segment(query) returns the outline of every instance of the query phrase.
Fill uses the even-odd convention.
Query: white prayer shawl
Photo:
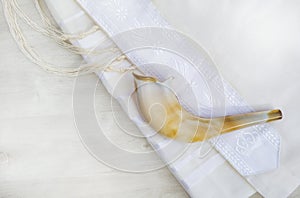
[[[277,132],[267,125],[261,126],[243,130],[242,132],[234,133],[222,137],[221,140],[216,142],[216,148],[220,153],[213,150],[210,154],[201,159],[195,154],[201,143],[197,143],[191,146],[190,152],[188,152],[178,160],[170,165],[170,169],[189,194],[193,197],[248,197],[256,191],[267,197],[281,197],[286,196],[293,191],[295,187],[299,184],[299,180],[293,176],[287,168],[281,167],[275,171],[265,174],[253,175],[271,168],[267,166],[277,164],[280,140]],[[56,0],[46,0],[46,2],[56,20],[63,30],[67,32],[72,33],[83,31],[94,23],[91,19],[87,17],[87,14],[101,26],[105,32],[100,31],[82,40],[77,41],[73,41],[76,45],[89,48],[108,35],[114,36],[131,28],[135,28],[147,26],[169,27],[168,23],[164,20],[148,0],[141,0],[115,1],[105,0],[101,1],[83,0],[78,1],[85,11],[77,5],[71,0],[60,1]],[[251,153],[246,156],[233,150],[229,145],[234,145],[238,138],[244,136],[239,134],[244,134],[256,131],[259,137],[259,147],[256,151],[252,149]],[[225,92],[228,107],[226,110],[230,113],[240,113],[252,110],[228,84],[225,84]],[[106,73],[101,78],[108,91],[112,94],[113,81],[110,73]],[[251,161],[257,161],[256,157],[263,157],[267,163],[256,167]],[[127,54],[130,60],[137,65],[140,64],[134,57],[140,54]],[[120,96],[114,95],[123,106],[126,105]],[[163,143],[156,142],[152,142],[153,146],[163,146]],[[94,58],[88,56],[84,57],[86,61],[94,61]],[[162,153],[158,153],[162,158],[166,158],[167,153]],[[285,182],[279,181],[283,176],[287,178]],[[126,14],[131,15],[128,21]],[[257,152],[265,154],[262,156],[258,155]],[[116,12],[117,10],[125,12],[124,13]],[[134,122],[139,125],[138,119]],[[137,12],[141,15],[134,16]],[[116,74],[112,75],[114,80]],[[142,7],[144,12],[140,12]],[[168,53],[162,55],[168,56]],[[255,144],[253,148],[258,147]]]

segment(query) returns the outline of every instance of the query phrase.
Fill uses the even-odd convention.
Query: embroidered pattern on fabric
[[[94,1],[82,0],[77,0],[95,19],[111,36],[124,31],[134,28],[148,27],[150,26],[170,28],[168,24],[160,15],[150,1],[144,0],[138,0],[142,3],[136,3],[136,0],[128,0],[126,1],[116,0]],[[243,158],[245,157],[249,157],[254,149],[264,145],[262,142],[266,139],[274,148],[275,152],[279,153],[280,138],[276,131],[265,123],[264,125],[254,126],[250,128],[240,130],[229,137],[235,142],[233,143],[226,140],[226,138],[220,137],[215,140],[211,140],[211,142],[220,153],[243,175],[255,174],[255,170],[249,167]],[[219,91],[224,91],[226,99],[227,110],[229,114],[249,112],[253,110],[237,92],[224,80],[224,87],[214,81],[215,73],[207,67],[202,67],[201,72],[212,81]],[[182,62],[173,61],[173,68],[182,73],[183,76],[187,76],[187,65],[181,66]],[[135,63],[140,63],[144,60],[142,60],[130,55],[130,59]],[[191,79],[189,82],[193,87],[199,87],[197,81]],[[163,78],[150,69],[146,69],[148,73]],[[182,106],[189,111],[193,111],[189,106],[183,102]],[[167,31],[168,37],[176,37],[176,35]],[[203,59],[202,65],[205,64],[210,64]],[[162,55],[161,51],[156,51],[157,55]],[[98,9],[104,11],[100,13],[96,11]],[[121,21],[126,21],[126,25]],[[143,15],[139,15],[142,11]],[[135,17],[137,16],[142,16],[139,18]]]

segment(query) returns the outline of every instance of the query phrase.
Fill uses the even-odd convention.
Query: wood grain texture
[[[163,169],[149,173],[133,174],[121,172],[104,165],[91,156],[80,141],[74,122],[72,106],[72,92],[74,84],[74,78],[61,77],[46,73],[37,66],[27,60],[19,50],[11,36],[3,16],[3,10],[0,9],[0,102],[0,198],[14,197],[48,197],[143,197],[187,197],[186,193],[167,169]],[[46,38],[33,31],[24,25],[22,25],[27,36],[32,44],[46,60],[65,66],[77,65],[81,64],[81,57],[73,55],[57,46],[53,41]],[[104,112],[96,112],[107,122],[114,123],[113,118],[108,115],[111,109],[101,103],[95,105]],[[30,0],[20,1],[26,13],[31,13],[31,17],[38,19]],[[110,103],[110,98],[102,86],[100,84],[96,92],[97,98]],[[141,147],[149,149],[147,145],[137,142],[126,142],[126,140],[115,140],[130,148]],[[120,133],[119,128],[114,126],[109,134]],[[120,114],[120,120],[128,119],[124,114]],[[91,74],[89,78],[97,78],[96,75]],[[116,103],[116,110],[121,109]]]
[[[144,174],[131,174],[117,171],[100,163],[89,154],[80,141],[74,122],[72,106],[72,92],[75,79],[56,76],[45,72],[25,58],[16,45],[11,36],[3,16],[3,11],[0,9],[0,135],[0,197],[26,197],[120,197],[189,197],[168,170],[164,169]],[[251,105],[258,107],[268,101],[268,105],[281,107],[288,116],[282,123],[276,125],[281,133],[291,136],[295,135],[299,126],[297,118],[299,107],[299,87],[299,47],[299,34],[295,31],[289,30],[287,26],[281,29],[292,33],[290,39],[277,39],[286,32],[274,31],[272,35],[257,34],[250,34],[248,30],[256,30],[257,21],[249,19],[251,26],[244,27],[241,22],[236,30],[234,24],[226,23],[218,18],[226,19],[226,13],[216,15],[213,11],[213,19],[206,25],[207,17],[198,18],[192,14],[197,12],[178,12],[181,4],[173,4],[172,9],[163,9],[173,13],[164,13],[173,24],[181,30],[188,32],[195,39],[206,46],[217,63],[222,74],[247,98]],[[24,26],[24,30],[33,45],[46,60],[65,66],[77,65],[81,63],[81,57],[73,55],[57,46],[52,40],[44,37]],[[299,160],[293,156],[293,150],[298,150],[299,138],[292,141],[293,148],[283,144],[283,160],[291,159],[288,164],[295,173],[299,174]],[[114,123],[109,117],[111,109],[99,102],[95,105],[103,112],[97,112],[99,117],[107,122]],[[31,0],[21,0],[22,8],[35,19],[38,19]],[[212,5],[196,7],[191,4],[191,8],[202,8],[196,13],[209,15],[210,9],[215,9],[214,5],[220,9],[219,2],[209,1]],[[148,146],[141,143],[118,138],[117,142],[132,149]],[[96,96],[107,102],[111,99],[100,85]],[[164,6],[169,7],[170,3],[166,0],[154,0],[161,10]],[[114,125],[108,133],[114,139],[120,131]],[[290,197],[300,197],[299,187]],[[266,77],[266,72],[273,70],[273,78]],[[193,24],[206,24],[205,31],[201,25],[197,29]],[[120,112],[120,120],[126,121],[127,117]],[[184,16],[191,17],[189,23],[184,20]],[[252,35],[268,37],[267,39],[252,37]],[[233,19],[240,20],[239,14],[243,15],[239,12]],[[283,46],[283,42],[293,46]],[[274,82],[274,78],[283,80]],[[260,197],[257,193],[253,198]],[[90,78],[97,78],[94,74]],[[119,110],[117,103],[115,108]],[[254,87],[256,92],[253,94]]]

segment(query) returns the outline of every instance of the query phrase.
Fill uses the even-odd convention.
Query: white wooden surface
[[[79,139],[74,123],[72,108],[72,91],[75,79],[52,75],[45,72],[29,61],[19,50],[9,33],[1,8],[0,15],[0,160],[0,197],[122,197],[187,197],[186,193],[167,169],[143,174],[130,174],[117,171],[102,164],[92,157],[86,150]],[[210,18],[210,23],[205,27],[207,31],[201,31],[202,27],[195,28],[193,24],[206,24],[202,21],[183,21],[184,17],[200,19],[190,14],[198,12],[179,12],[180,4],[173,6],[171,10],[166,8],[169,4],[167,0],[155,1],[159,8],[166,11],[165,14],[173,24],[191,35],[208,49],[218,64],[222,73],[248,100],[253,105],[265,105],[281,107],[287,118],[280,123],[275,124],[281,133],[292,135],[298,132],[299,126],[297,119],[299,107],[299,81],[299,40],[296,39],[300,28],[290,29],[287,24],[281,33],[274,23],[270,29],[275,31],[265,35],[263,31],[254,34],[248,34],[252,27],[244,28],[239,28],[234,36],[231,31],[234,24],[226,24],[221,28],[222,34],[217,31],[212,35],[218,24],[219,17],[225,17],[224,13]],[[59,47],[52,41],[24,26],[24,30],[32,43],[42,54],[47,60],[64,65],[80,64],[81,60],[79,56],[72,55]],[[284,157],[294,159],[289,162],[295,174],[299,174],[299,162],[291,148]],[[37,18],[31,0],[23,0],[22,6],[33,18]],[[206,17],[211,16],[204,11],[218,7],[211,1],[200,13],[204,13]],[[99,87],[98,96],[108,97]],[[284,34],[292,31],[291,36],[280,40]],[[270,70],[275,70],[271,76],[266,74]],[[299,189],[292,196],[299,197]],[[256,28],[254,16],[254,22],[249,24]],[[197,9],[190,3],[190,9]],[[300,140],[295,137],[294,144]],[[94,74],[90,78],[97,78]],[[283,149],[288,146],[283,145]]]
[[[166,168],[153,172],[141,174],[133,174],[117,171],[102,164],[92,157],[84,147],[80,140],[75,127],[72,109],[72,90],[75,79],[56,76],[45,72],[25,58],[18,48],[10,35],[1,8],[0,17],[0,102],[0,197],[31,197],[142,197],[187,197],[186,193]],[[82,59],[61,49],[50,40],[43,37],[28,28],[23,28],[32,43],[48,60],[65,65],[79,64]],[[33,13],[32,17],[37,18],[33,10],[32,2],[27,0],[22,2],[22,6],[27,13]],[[107,93],[98,93],[104,97]],[[97,78],[94,74],[89,78]]]

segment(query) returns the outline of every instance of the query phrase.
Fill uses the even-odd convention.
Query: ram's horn
[[[139,109],[146,122],[155,130],[161,134],[170,138],[176,139],[189,142],[195,142],[204,140],[221,134],[230,132],[239,129],[259,124],[281,119],[282,115],[281,111],[277,109],[268,111],[254,112],[243,114],[233,115],[222,117],[218,117],[210,119],[198,117],[191,114],[182,107],[178,101],[178,99],[171,89],[170,89],[153,77],[132,73],[135,79],[135,83],[137,95],[137,101]]]

